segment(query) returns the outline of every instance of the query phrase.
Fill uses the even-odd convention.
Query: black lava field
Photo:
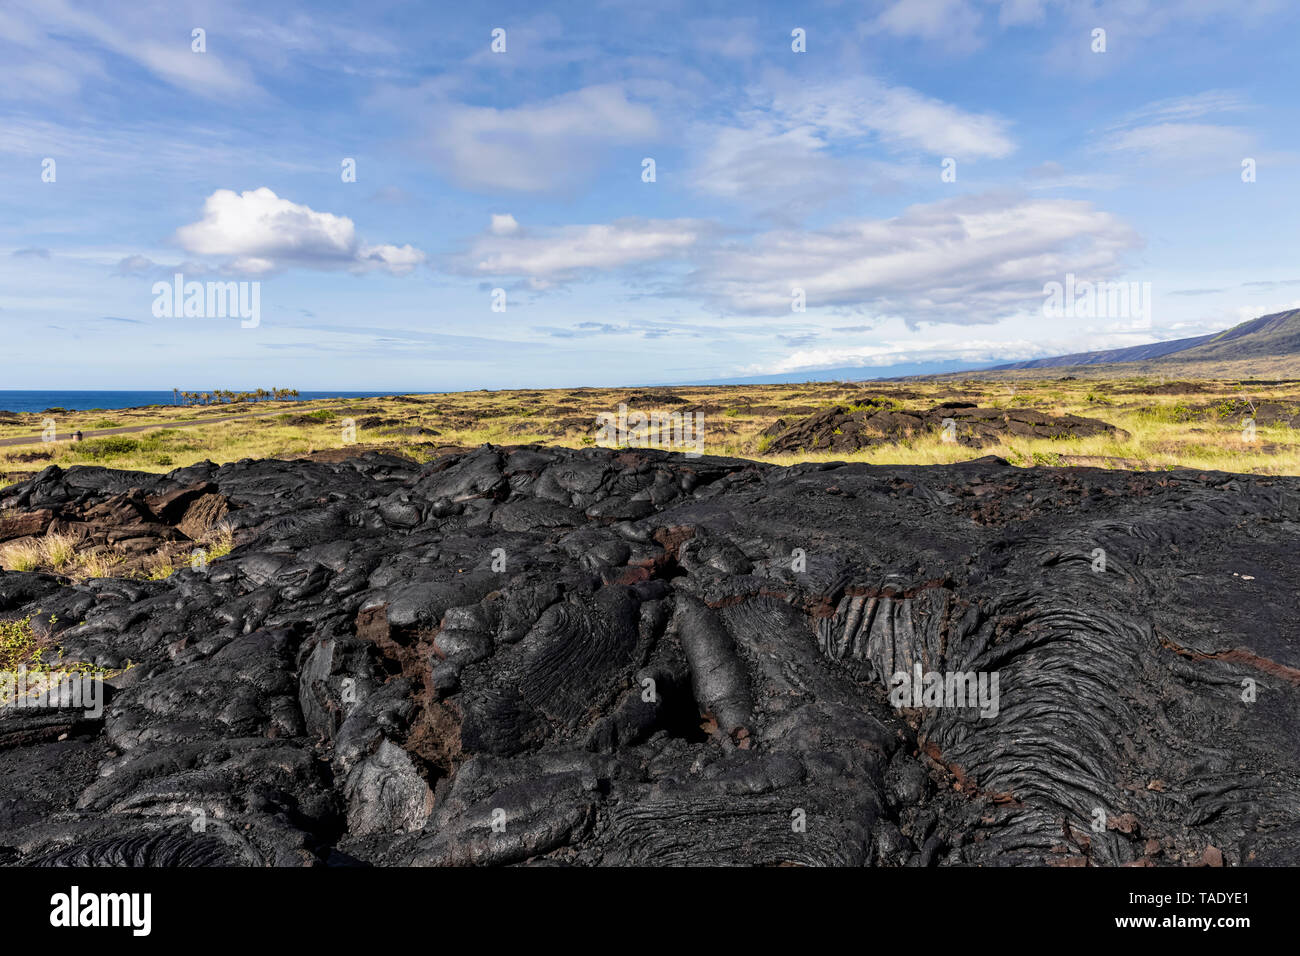
[[[234,527],[233,552],[159,581],[0,571],[0,618],[26,618],[73,659],[108,672],[103,709],[0,707],[0,864],[162,865],[803,864],[906,866],[1029,865],[1275,865],[1300,863],[1300,478],[1013,467],[994,457],[942,468],[802,463],[791,467],[663,452],[486,447],[423,464],[375,453],[339,462],[254,461],[183,468],[167,476],[55,466],[0,495],[5,521],[85,533],[125,521],[139,547],[188,542],[198,507]],[[997,699],[961,697],[975,686]]]

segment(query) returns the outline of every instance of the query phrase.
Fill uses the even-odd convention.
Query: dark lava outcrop
[[[160,558],[192,553],[201,538],[216,527],[229,510],[229,504],[214,485],[202,480],[186,485],[169,485],[165,490],[147,495],[141,487],[133,487],[108,495],[80,495],[45,502],[43,506],[0,515],[0,544],[54,533],[66,537],[79,553],[111,553],[120,560],[113,572],[121,576],[146,570]],[[104,470],[92,468],[77,470],[91,474]]]
[[[48,574],[0,573],[0,616],[34,616],[72,658],[115,670],[104,711],[0,708],[0,862],[15,864],[849,864],[914,865],[1300,863],[1300,597],[1295,586],[1300,479],[1079,469],[1013,469],[997,458],[938,468],[811,464],[786,468],[660,452],[485,447],[423,465],[374,453],[338,463],[267,461],[195,466],[161,477],[91,468],[49,469],[0,496],[9,517],[147,504],[198,488],[227,502],[237,545],[230,555],[159,581],[101,579],[79,584]],[[891,677],[915,672],[970,675],[997,691],[990,707],[952,696],[892,700]]]
[[[1226,400],[1213,404],[1197,406],[1188,411],[1187,419],[1200,417],[1211,420],[1217,419],[1222,420],[1231,425],[1239,425],[1247,418],[1251,419],[1258,425],[1284,425],[1294,428],[1300,428],[1300,410],[1294,403],[1262,402],[1257,403],[1238,398]]]
[[[1127,437],[1127,432],[1099,420],[1071,415],[1055,416],[1027,408],[981,408],[973,403],[954,401],[946,402],[925,411],[897,409],[891,402],[871,400],[860,406],[833,406],[794,423],[781,418],[762,434],[772,439],[765,451],[769,453],[812,451],[850,452],[875,445],[892,443],[943,430],[948,419],[954,423],[948,428],[953,442],[972,447],[994,444],[1006,438],[1055,439],[1101,435]]]

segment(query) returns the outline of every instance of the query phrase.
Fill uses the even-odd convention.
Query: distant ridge
[[[1219,333],[1126,348],[1077,353],[997,366],[986,371],[1006,371],[1105,365],[1125,363],[1152,363],[1158,366],[1165,363],[1206,362],[1230,362],[1247,359],[1276,359],[1300,356],[1300,308],[1263,316],[1245,322]]]
[[[1300,378],[1300,308],[1261,316],[1217,333],[1124,348],[1075,353],[998,365],[973,365],[954,360],[879,366],[848,366],[716,379],[645,383],[647,387],[744,385],[836,381],[893,381],[910,379],[997,378],[1004,372],[1034,373],[1044,370],[1071,369],[1082,375],[1186,374],[1201,377],[1233,377],[1256,378],[1262,375]]]
[[[995,366],[992,371],[1030,369],[1119,363],[1151,360],[1189,349],[1207,342],[1224,333],[1211,333],[1206,335],[1124,348],[1078,353]]]

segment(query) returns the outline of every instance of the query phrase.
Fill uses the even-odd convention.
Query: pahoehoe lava
[[[340,462],[262,461],[198,465],[161,476],[92,468],[48,469],[0,496],[6,520],[43,527],[117,513],[182,545],[193,501],[219,502],[237,545],[227,556],[157,581],[0,572],[0,615],[51,629],[66,657],[115,670],[102,716],[55,709],[0,708],[0,862],[22,865],[846,864],[851,865],[1300,864],[1300,597],[1296,590],[1300,479],[1212,473],[1013,468],[995,457],[942,468],[809,463],[787,467],[655,451],[487,446],[424,464],[374,453]],[[1001,696],[995,717],[970,707],[894,707],[888,681],[918,664],[927,672],[997,672]]]

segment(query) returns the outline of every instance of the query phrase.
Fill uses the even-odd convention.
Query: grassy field
[[[616,413],[621,402],[632,412],[695,412],[702,423],[703,452],[790,464],[804,459],[914,464],[948,463],[991,454],[1025,467],[1075,465],[1148,470],[1186,468],[1272,474],[1300,474],[1300,432],[1286,424],[1257,424],[1251,441],[1242,420],[1263,402],[1287,416],[1300,412],[1300,381],[1280,383],[1226,381],[1162,382],[1158,377],[1108,380],[1040,377],[1009,380],[980,379],[710,387],[485,391],[327,401],[21,415],[0,424],[0,438],[39,436],[43,418],[55,418],[59,432],[156,425],[131,434],[0,447],[0,485],[19,480],[49,465],[95,465],[162,473],[207,459],[219,463],[248,458],[337,458],[376,448],[426,461],[446,452],[490,443],[512,445],[535,443],[579,447],[596,444],[598,413]],[[974,402],[983,407],[1020,408],[1100,419],[1129,433],[1127,438],[1004,440],[977,449],[943,442],[937,431],[851,453],[768,454],[764,432],[780,418],[792,423],[830,405],[853,405],[882,397],[905,409],[925,409],[948,400]],[[269,416],[221,423],[209,420],[242,414]],[[189,427],[167,427],[181,421],[210,422]]]

